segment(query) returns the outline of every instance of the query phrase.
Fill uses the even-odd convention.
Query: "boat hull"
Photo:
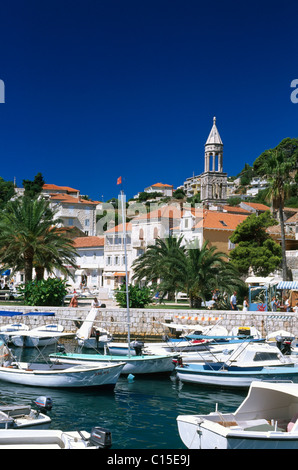
[[[58,366],[50,366],[43,369],[39,363],[36,369],[34,364],[28,364],[20,363],[21,368],[7,367],[0,367],[0,380],[7,382],[31,386],[59,388],[84,387],[105,387],[114,388],[119,377],[123,367],[123,363],[119,363],[114,365],[105,365],[98,367],[96,365],[92,366],[77,364],[72,367]]]
[[[188,449],[202,449],[206,450],[213,449],[267,449],[297,449],[298,445],[298,432],[291,435],[287,433],[275,431],[269,431],[263,432],[253,431],[249,432],[245,431],[230,431],[225,429],[221,432],[217,429],[212,430],[213,423],[203,423],[198,426],[198,420],[195,420],[193,416],[178,416],[177,421],[178,429],[181,440]]]
[[[176,372],[178,377],[181,381],[190,383],[233,388],[246,388],[250,386],[253,381],[276,380],[289,380],[298,381],[298,367],[295,366],[291,367],[264,367],[247,370],[244,368],[234,368],[238,370],[220,370],[206,369],[204,365],[196,364],[192,364],[190,366],[186,365],[176,368]]]
[[[50,354],[51,361],[57,359],[65,363],[75,364],[82,363],[97,363],[106,362],[113,363],[126,362],[121,373],[124,374],[146,374],[167,373],[171,373],[175,368],[172,355],[162,356],[116,356],[93,354],[83,354],[69,353],[65,354],[61,353]]]

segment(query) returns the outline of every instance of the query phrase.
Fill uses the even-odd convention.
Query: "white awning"
[[[276,284],[280,281],[280,277],[279,279],[274,277],[264,277],[250,276],[244,281],[248,284],[255,284],[255,283],[263,285],[271,285]]]

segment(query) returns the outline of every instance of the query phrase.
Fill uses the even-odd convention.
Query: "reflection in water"
[[[53,407],[49,414],[52,419],[51,428],[64,430],[83,429],[90,431],[93,426],[102,426],[108,428],[112,433],[113,449],[184,449],[178,433],[176,419],[179,414],[185,414],[208,413],[214,411],[216,402],[221,411],[231,411],[236,409],[242,401],[247,392],[229,392],[225,390],[212,389],[181,383],[173,372],[172,376],[144,377],[136,376],[133,382],[129,382],[125,376],[121,376],[114,391],[95,389],[73,390],[22,386],[1,382],[1,391],[0,400],[3,402],[31,404],[38,396],[47,395],[53,399]],[[18,360],[34,360],[38,353],[35,349],[14,348],[14,352]],[[43,350],[43,355],[53,352],[53,346]]]

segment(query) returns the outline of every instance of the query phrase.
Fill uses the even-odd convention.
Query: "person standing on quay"
[[[231,295],[230,301],[231,309],[234,310],[238,310],[237,305],[237,293],[238,292],[234,291],[232,297]]]

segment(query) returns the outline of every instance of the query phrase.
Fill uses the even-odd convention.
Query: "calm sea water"
[[[136,376],[132,383],[125,376],[121,376],[113,391],[102,391],[94,389],[67,390],[22,386],[0,382],[1,386],[0,400],[8,403],[31,404],[38,396],[45,395],[50,396],[53,401],[53,407],[49,414],[52,420],[51,429],[72,430],[76,429],[90,431],[93,426],[102,426],[108,428],[112,434],[112,449],[185,449],[178,432],[176,419],[179,414],[207,413],[214,411],[216,403],[222,412],[235,410],[246,395],[246,391],[236,392],[210,388],[189,384],[182,384],[174,373],[167,376],[142,377]],[[37,355],[36,350],[16,348],[15,353],[19,359],[27,360]],[[50,347],[42,351],[45,355],[54,351]]]

